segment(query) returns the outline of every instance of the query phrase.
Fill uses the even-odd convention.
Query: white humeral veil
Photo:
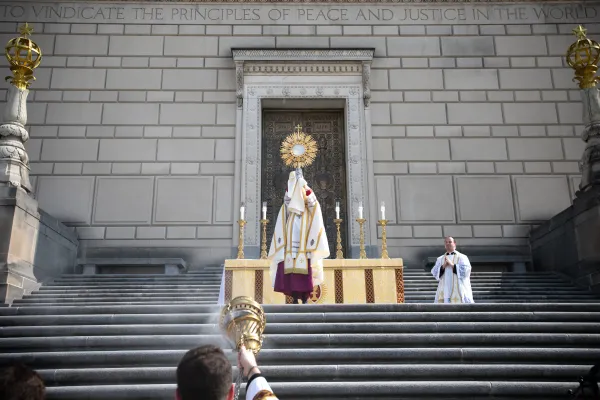
[[[440,277],[440,273],[443,266],[446,253],[437,258],[436,262],[431,272],[435,279],[439,282],[435,298],[433,303],[444,303],[446,299],[450,299],[450,303],[474,303],[470,280],[470,276],[472,268],[469,260],[467,256],[455,250],[456,254],[447,256],[456,265],[457,275],[450,268]]]
[[[285,201],[279,212],[275,226],[268,257],[271,261],[270,268],[271,281],[274,288],[278,264],[284,260],[284,273],[308,274],[308,265],[307,260],[311,259],[312,277],[314,286],[323,282],[324,278],[322,260],[330,256],[328,241],[326,235],[320,206],[313,192],[306,197],[307,182],[301,176],[297,178],[295,173],[291,171],[288,183],[288,190]]]

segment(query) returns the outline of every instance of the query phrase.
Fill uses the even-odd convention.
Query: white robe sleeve
[[[462,253],[456,265],[458,277],[461,279],[465,279],[470,278],[471,269],[472,269],[470,262],[467,256],[463,254]]]
[[[438,257],[434,266],[431,271],[431,273],[436,280],[439,281],[440,277],[440,268],[441,270],[443,255],[442,257]]]
[[[246,388],[246,400],[264,400],[270,399],[277,400],[271,388],[265,378],[261,376],[254,379],[252,381]]]

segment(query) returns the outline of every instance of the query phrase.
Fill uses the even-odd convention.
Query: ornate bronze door
[[[346,243],[347,224],[346,205],[346,175],[344,121],[342,111],[313,111],[265,110],[263,114],[262,161],[262,201],[267,201],[267,218],[272,222],[268,225],[267,238],[269,246],[271,240],[277,215],[283,202],[289,174],[294,169],[285,165],[280,156],[280,146],[284,138],[294,131],[294,127],[300,123],[304,132],[311,135],[318,143],[318,153],[315,162],[310,166],[303,169],[304,176],[309,186],[313,189],[322,209],[330,251],[330,258],[335,258],[337,233],[335,222],[335,202],[340,200],[340,218],[344,220],[341,226],[342,244],[344,251],[344,257],[348,257]]]

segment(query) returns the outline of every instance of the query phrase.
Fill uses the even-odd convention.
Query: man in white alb
[[[470,281],[471,267],[468,257],[466,255],[456,251],[456,243],[453,237],[445,237],[445,246],[446,252],[438,258],[431,272],[435,279],[439,282],[435,298],[434,303],[474,303]]]

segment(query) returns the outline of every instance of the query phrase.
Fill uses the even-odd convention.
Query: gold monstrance
[[[311,165],[315,160],[318,150],[316,141],[309,135],[304,133],[301,126],[297,125],[294,132],[286,137],[282,143],[280,150],[282,159],[287,166],[292,166],[296,169]]]

